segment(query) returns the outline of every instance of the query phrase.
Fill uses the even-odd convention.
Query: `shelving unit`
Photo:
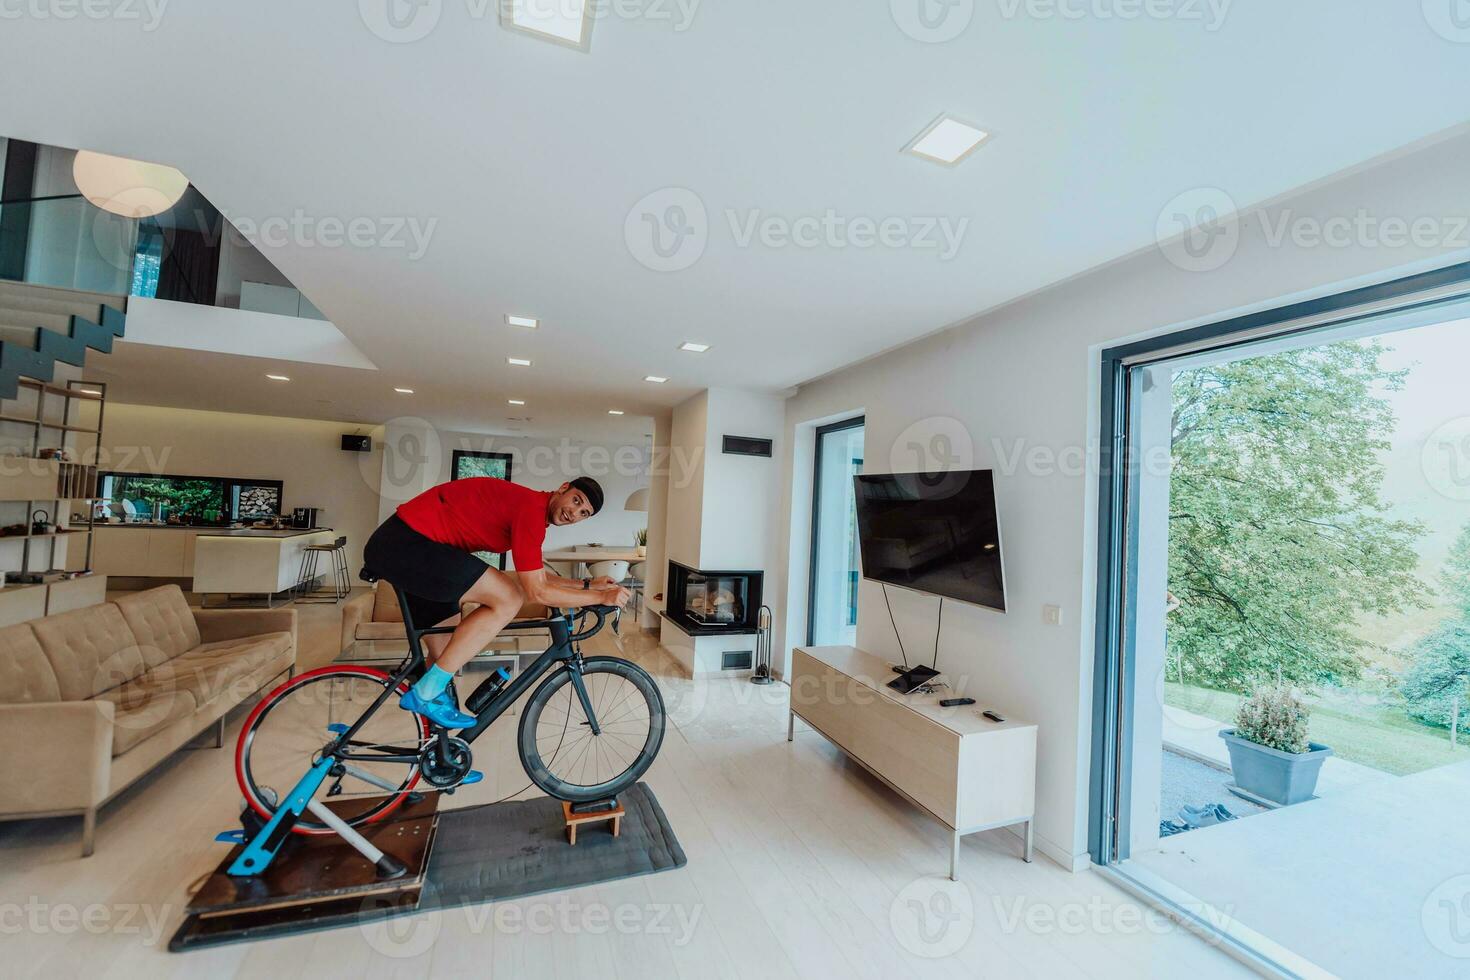
[[[0,456],[0,502],[25,503],[24,533],[0,535],[0,541],[19,539],[23,540],[21,568],[7,570],[28,576],[38,543],[47,545],[45,572],[56,570],[56,541],[74,534],[85,534],[85,555],[79,575],[91,575],[98,476],[98,466],[41,456],[46,432],[61,436],[50,449],[63,450],[84,459],[99,457],[106,398],[106,384],[69,380],[64,386],[22,378],[21,387],[35,392],[34,414],[28,416],[17,411],[0,411],[0,425],[25,426],[31,428],[29,455]],[[96,426],[79,424],[74,410],[79,403],[96,403]],[[54,530],[38,533],[33,530],[35,514],[45,508]],[[73,504],[82,504],[87,518],[84,526],[72,526],[69,511]],[[6,582],[3,589],[34,588],[46,583]],[[68,442],[68,435],[92,436],[90,447]],[[55,399],[61,399],[59,421],[46,410],[56,407]]]

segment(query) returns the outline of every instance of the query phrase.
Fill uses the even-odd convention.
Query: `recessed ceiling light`
[[[679,350],[683,351],[700,353],[708,351],[711,345],[694,342],[685,342],[680,345]]]
[[[608,413],[610,415],[617,416],[621,416],[625,414],[623,410],[609,410]]]
[[[532,361],[528,359],[515,357],[507,357],[507,363],[516,366],[532,366]]]
[[[593,0],[503,0],[500,4],[500,21],[503,27],[584,51],[588,49],[593,19]]]
[[[946,115],[941,115],[905,147],[904,151],[928,160],[950,166],[957,164],[989,138],[990,133]]]
[[[267,374],[266,377],[270,380],[280,382],[286,382],[290,381],[290,377],[277,374]]]
[[[647,375],[643,380],[650,383],[661,384],[666,383],[669,379],[666,377],[651,375]]]
[[[402,387],[395,387],[394,391],[401,394],[414,394],[414,389]]]
[[[523,400],[519,399],[508,399],[508,404],[518,406],[523,406],[527,403]]]
[[[516,315],[507,314],[505,319],[508,325],[521,328],[536,329],[539,327],[539,319],[535,318]]]

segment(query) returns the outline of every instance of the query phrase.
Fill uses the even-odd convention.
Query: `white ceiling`
[[[1017,0],[932,6],[969,22],[953,41],[923,44],[900,29],[917,2],[608,0],[585,53],[500,28],[490,0],[360,0],[359,4],[256,0],[246,4],[166,4],[155,27],[144,3],[113,5],[141,18],[7,18],[0,39],[0,134],[151,159],[179,167],[236,223],[301,218],[433,223],[426,253],[414,260],[405,248],[322,246],[313,236],[259,247],[382,371],[294,370],[291,386],[269,385],[260,362],[223,355],[166,356],[125,345],[104,369],[127,400],[370,421],[411,413],[453,428],[497,429],[506,414],[530,414],[542,425],[579,425],[621,407],[630,432],[647,430],[645,418],[710,385],[787,388],[1150,244],[1164,204],[1191,187],[1220,186],[1240,205],[1261,201],[1464,121],[1470,80],[1470,46],[1437,34],[1416,3],[1357,0],[1229,3],[1209,2],[1067,0],[1069,11],[1176,10],[1188,15],[1156,20],[1028,15],[1057,7]],[[741,245],[725,213],[764,216],[969,221],[958,254],[947,260],[926,249]],[[636,202],[667,187],[693,190],[708,215],[707,247],[688,269],[659,272],[640,264],[624,233]],[[899,152],[943,111],[995,134],[953,169]],[[367,29],[388,4],[439,21],[420,41],[391,44]],[[541,317],[536,334],[505,326],[509,312]],[[714,344],[704,356],[676,352],[685,338]],[[507,367],[508,354],[532,357],[533,369]],[[648,373],[671,377],[663,387],[640,381]]]

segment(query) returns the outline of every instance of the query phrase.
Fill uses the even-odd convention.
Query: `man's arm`
[[[526,601],[562,608],[578,608],[594,605],[606,605],[623,606],[632,594],[626,589],[615,585],[609,588],[584,589],[580,580],[565,579],[542,568],[516,574]]]
[[[584,580],[579,578],[568,578],[556,574],[546,567],[546,578],[550,581],[572,589],[582,589]],[[610,588],[621,583],[607,576],[599,576],[587,579],[589,586],[592,590],[600,590]]]

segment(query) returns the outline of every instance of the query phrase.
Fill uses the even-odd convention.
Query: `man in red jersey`
[[[547,526],[575,524],[597,513],[603,505],[601,485],[589,477],[579,477],[550,492],[537,491],[493,477],[459,479],[437,486],[402,504],[373,534],[363,551],[367,566],[405,591],[415,626],[455,625],[453,635],[429,637],[433,664],[399,704],[448,730],[469,727],[475,719],[459,710],[447,688],[451,677],[494,639],[527,601],[560,608],[625,604],[630,593],[608,578],[573,580],[553,574],[544,567],[541,554]],[[511,552],[515,571],[503,571],[487,566],[474,552]],[[460,606],[476,602],[480,606],[461,618]]]

